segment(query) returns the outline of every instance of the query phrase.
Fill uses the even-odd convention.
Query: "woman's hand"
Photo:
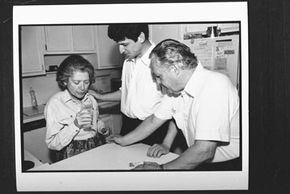
[[[156,144],[152,145],[152,146],[148,148],[147,155],[147,156],[155,158],[157,158],[161,157],[161,156],[169,153],[169,149],[170,149],[169,147],[163,144]]]
[[[88,111],[82,110],[76,114],[76,119],[75,117],[74,124],[79,128],[90,128],[92,125],[92,116],[90,112]]]

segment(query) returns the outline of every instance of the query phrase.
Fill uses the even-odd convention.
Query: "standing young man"
[[[106,94],[100,94],[93,92],[92,94],[98,99],[106,101],[121,101],[121,110],[123,118],[122,123],[123,123],[120,134],[124,135],[135,129],[142,121],[152,114],[158,107],[163,96],[161,92],[158,90],[157,86],[152,77],[150,67],[150,60],[149,55],[154,46],[148,39],[149,33],[148,24],[113,24],[108,26],[108,36],[116,42],[119,46],[120,53],[125,54],[125,60],[123,64],[122,75],[122,84],[120,89],[114,92]],[[167,122],[158,130],[153,134],[141,142],[151,145],[155,143],[161,143],[166,133],[168,126]]]

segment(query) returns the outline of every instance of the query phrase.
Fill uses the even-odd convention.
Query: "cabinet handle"
[[[47,50],[47,44],[45,44],[45,50]]]

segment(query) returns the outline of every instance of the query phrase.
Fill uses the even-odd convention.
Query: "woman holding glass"
[[[71,55],[64,60],[60,65],[57,72],[56,80],[60,89],[62,90],[51,97],[45,107],[45,115],[47,131],[46,136],[46,143],[48,147],[52,152],[52,161],[55,162],[94,148],[105,143],[105,139],[99,131],[104,127],[104,123],[98,119],[99,114],[96,100],[88,92],[89,87],[94,81],[94,69],[90,62],[79,55]]]

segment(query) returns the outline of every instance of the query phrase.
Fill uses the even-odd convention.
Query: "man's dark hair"
[[[145,39],[148,39],[149,33],[148,24],[138,23],[132,23],[130,24],[113,24],[109,25],[108,30],[108,37],[112,39],[116,42],[122,41],[126,38],[134,40],[136,42],[141,32],[143,32],[145,36]]]
[[[88,72],[89,76],[90,84],[94,83],[94,68],[90,62],[81,56],[79,55],[70,55],[70,56],[63,60],[58,69],[57,73],[56,80],[60,89],[64,91],[67,87],[67,85],[69,77],[71,77],[75,71],[86,72]]]

